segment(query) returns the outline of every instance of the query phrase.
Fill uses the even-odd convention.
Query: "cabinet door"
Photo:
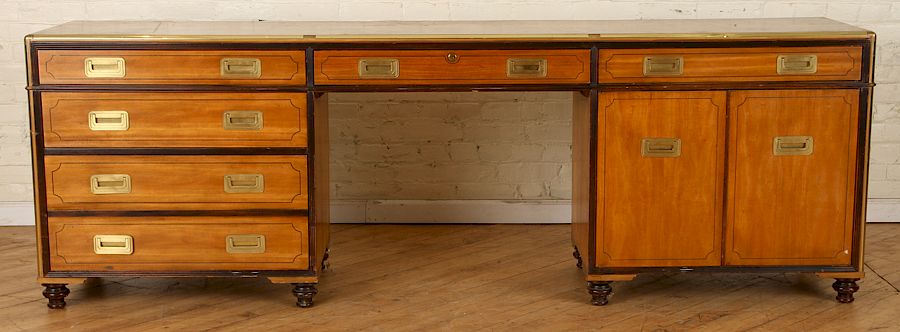
[[[856,164],[859,97],[858,90],[838,90],[750,91],[731,91],[729,108],[731,113],[729,156],[728,211],[726,230],[726,265],[846,265],[851,262]]]
[[[722,207],[724,184],[726,92],[602,92],[599,99],[598,130],[598,188],[596,261],[599,267],[712,266],[721,264],[721,241]]]

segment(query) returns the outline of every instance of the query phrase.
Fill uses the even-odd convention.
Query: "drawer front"
[[[736,91],[730,94],[731,116],[728,193],[725,262],[729,265],[850,265],[853,254],[855,192],[857,168],[857,143],[859,90],[830,90]]]
[[[209,270],[307,270],[309,266],[308,233],[307,219],[303,217],[160,217],[86,218],[52,217],[48,220],[51,271],[186,271]]]
[[[307,128],[306,95],[301,93],[110,93],[49,92],[40,94],[44,122],[45,146],[50,147],[292,147],[307,147]]]
[[[361,50],[359,51],[317,51],[315,55],[315,80],[317,84],[330,85],[409,84],[469,84],[473,83],[490,84],[589,83],[590,50],[447,50],[391,51]]]
[[[259,51],[213,50],[206,51],[184,50],[42,50],[37,53],[40,84],[229,84],[254,85],[305,84],[305,60],[303,51],[279,51],[271,50]]]
[[[306,209],[308,205],[307,184],[307,156],[46,156],[45,162],[47,189],[47,205],[49,210],[121,210],[144,209],[167,210],[200,209],[248,209],[261,208]]]
[[[861,80],[861,47],[851,47],[779,48],[661,49],[617,49],[600,51],[599,72],[599,83],[739,81],[799,81],[822,80]]]

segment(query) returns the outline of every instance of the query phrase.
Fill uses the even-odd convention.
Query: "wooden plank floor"
[[[876,224],[867,226],[867,270],[855,303],[847,305],[835,303],[829,281],[806,274],[641,274],[635,281],[615,283],[610,305],[603,307],[591,306],[581,274],[573,265],[568,225],[333,225],[331,269],[324,274],[314,308],[298,309],[287,285],[275,285],[259,279],[97,279],[87,284],[72,286],[66,310],[49,310],[36,282],[33,227],[2,227],[0,233],[0,331],[98,330],[239,331],[280,331],[284,330],[349,331],[497,330],[558,331],[580,330],[669,331],[693,330],[718,331],[749,330],[768,331],[900,331],[900,294],[895,286],[900,284],[900,224]]]

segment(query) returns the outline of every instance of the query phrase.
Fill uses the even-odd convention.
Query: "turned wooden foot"
[[[841,303],[850,303],[854,301],[854,295],[852,295],[860,289],[856,282],[860,279],[847,279],[839,278],[832,284],[832,288],[837,292],[836,300]]]
[[[582,258],[579,252],[577,247],[575,247],[573,253],[572,252],[573,257],[577,260],[576,267],[577,265],[577,268],[581,269],[583,266]]]
[[[306,308],[313,306],[313,298],[317,293],[316,283],[292,283],[294,287],[292,291],[297,298],[296,306]]]
[[[592,282],[588,282],[588,290],[592,297],[591,303],[594,305],[601,306],[608,304],[608,298],[612,293],[612,287],[610,286],[610,282],[602,281],[596,281]]]
[[[66,306],[65,297],[69,295],[70,291],[66,286],[66,284],[42,284],[45,288],[43,292],[43,296],[49,300],[47,306],[52,309],[61,309]]]

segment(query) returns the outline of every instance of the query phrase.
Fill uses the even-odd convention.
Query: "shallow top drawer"
[[[256,85],[305,84],[304,51],[238,51],[214,50],[204,51],[182,50],[42,50],[38,52],[38,65],[41,84],[251,84]]]
[[[401,51],[355,50],[353,51],[316,51],[315,78],[317,84],[350,85],[389,84],[499,84],[588,83],[589,79],[590,50],[415,50]]]
[[[842,46],[840,47],[790,47],[768,48],[717,48],[683,49],[623,49],[601,50],[599,62],[599,83],[687,82],[722,81],[770,81],[857,80],[861,79],[862,49],[857,46]]]

